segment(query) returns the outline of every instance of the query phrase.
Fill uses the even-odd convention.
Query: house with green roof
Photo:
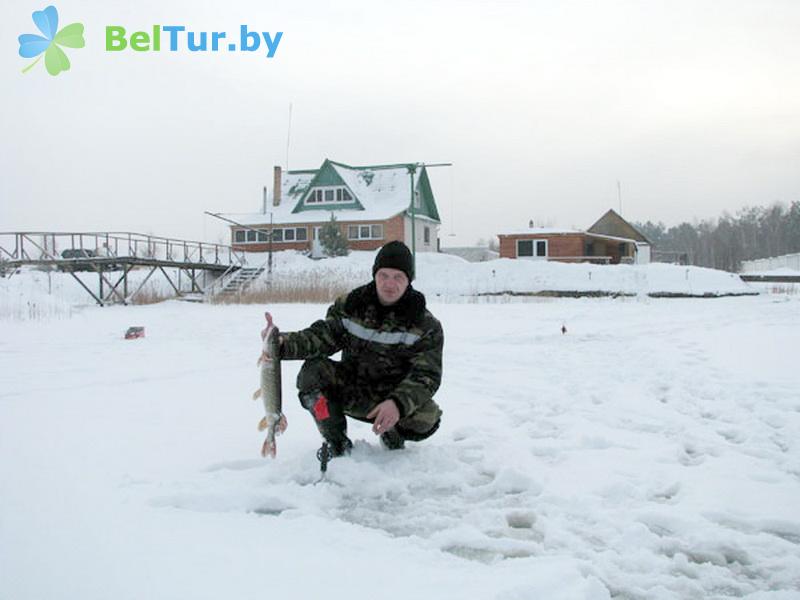
[[[399,240],[421,252],[438,251],[438,234],[441,223],[426,167],[420,163],[406,163],[385,165],[351,166],[326,159],[318,169],[285,171],[279,166],[274,167],[271,201],[266,198],[260,213],[221,215],[235,224],[231,226],[232,246],[241,251],[264,252],[269,249],[271,237],[273,251],[288,249],[306,251],[313,257],[323,256],[318,233],[334,216],[351,250],[374,250],[391,240]]]

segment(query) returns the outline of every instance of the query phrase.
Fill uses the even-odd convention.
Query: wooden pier
[[[179,298],[188,294],[202,294],[208,286],[208,277],[213,281],[239,270],[246,264],[245,254],[225,245],[169,238],[128,232],[0,232],[0,273],[14,273],[19,267],[29,266],[68,272],[99,305],[130,303],[156,271],[160,270]],[[87,271],[98,273],[98,292],[90,289],[75,273]],[[129,284],[129,273],[135,268],[149,269],[148,274],[133,290]],[[178,276],[184,275],[189,281],[189,290],[183,290],[167,272],[166,268],[178,269]]]

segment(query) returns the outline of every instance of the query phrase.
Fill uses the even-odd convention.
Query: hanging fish
[[[261,355],[258,362],[260,369],[260,386],[253,395],[254,400],[260,397],[263,402],[266,414],[261,420],[258,427],[259,431],[266,431],[266,438],[262,447],[261,454],[265,457],[269,454],[273,459],[276,455],[276,446],[275,437],[287,429],[287,421],[282,412],[280,347],[279,330],[274,324],[270,313],[266,312],[267,327],[261,332],[263,343]]]

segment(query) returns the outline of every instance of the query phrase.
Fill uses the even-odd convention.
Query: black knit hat
[[[391,241],[383,246],[377,254],[373,267],[373,278],[380,268],[391,268],[400,270],[404,272],[411,282],[414,277],[414,264],[412,254],[406,245],[399,241]]]

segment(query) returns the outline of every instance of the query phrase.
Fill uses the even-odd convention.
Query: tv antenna
[[[289,172],[289,155],[290,145],[291,131],[292,109],[292,104],[290,101],[289,105],[288,124],[287,133],[286,156],[286,171]]]
[[[454,231],[455,212],[454,211],[454,201],[455,191],[454,174],[455,168],[450,170],[450,202],[451,206],[450,213],[450,221],[451,219],[449,237],[455,237],[456,235]]]

